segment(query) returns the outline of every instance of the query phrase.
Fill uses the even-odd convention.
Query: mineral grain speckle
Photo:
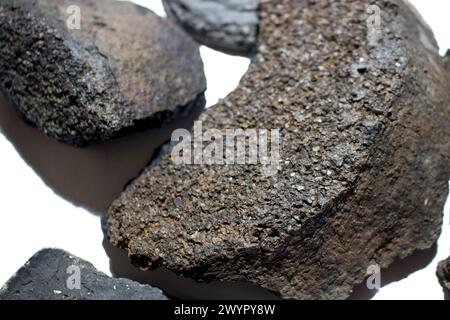
[[[64,251],[56,249],[45,249],[35,254],[5,285],[0,291],[0,300],[167,300],[166,296],[158,289],[126,279],[114,279],[98,271],[89,263]],[[81,282],[75,279],[79,274]]]
[[[260,165],[176,165],[167,152],[134,182],[110,208],[108,225],[110,241],[117,246],[125,248],[135,263],[150,268],[162,265],[176,272],[202,280],[248,281],[277,293],[284,298],[311,299],[342,299],[348,297],[354,285],[362,282],[368,266],[376,264],[384,268],[418,250],[429,248],[436,240],[441,230],[443,206],[447,195],[450,157],[449,95],[447,76],[435,41],[430,31],[404,1],[375,1],[382,11],[381,30],[375,44],[368,40],[367,19],[367,1],[359,0],[282,0],[260,2],[258,53],[238,88],[222,102],[206,111],[201,117],[204,129],[281,129],[282,144],[278,175],[268,177],[262,174]]]
[[[155,15],[149,10],[127,2],[108,0],[2,0],[0,6],[0,88],[9,98],[18,111],[31,123],[37,126],[50,136],[69,144],[84,145],[92,141],[105,140],[129,130],[159,125],[189,103],[204,103],[203,94],[206,84],[197,44],[176,25]],[[75,11],[67,10],[77,5],[81,10],[79,28],[73,22]]]

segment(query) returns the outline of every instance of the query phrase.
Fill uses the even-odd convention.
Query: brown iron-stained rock
[[[450,256],[448,259],[441,261],[438,265],[436,273],[437,276],[441,285],[448,294],[450,294]]]
[[[40,128],[48,135],[66,143],[83,145],[92,141],[109,139],[128,130],[159,125],[182,108],[192,103],[204,103],[203,94],[206,86],[202,63],[197,45],[174,24],[157,16],[147,9],[130,3],[110,0],[1,0],[0,8],[0,87],[26,119]],[[76,6],[80,9],[79,21]]]
[[[404,1],[375,1],[381,12],[380,29],[368,33],[368,25],[373,26],[367,14],[367,1],[359,0],[281,0],[260,2],[260,44],[256,58],[237,89],[222,102],[206,111],[200,118],[204,129],[231,129],[236,128],[281,129],[282,143],[278,173],[272,176],[264,174],[259,165],[176,165],[167,151],[129,186],[109,210],[109,238],[114,245],[125,248],[135,264],[150,268],[162,265],[172,270],[201,280],[250,281],[285,298],[310,299],[342,299],[348,297],[354,285],[363,282],[368,266],[376,264],[383,268],[417,250],[429,248],[436,240],[441,230],[443,205],[446,198],[450,171],[450,125],[448,83],[436,43],[430,30]]]
[[[169,17],[178,23],[191,35],[198,41],[217,50],[223,51],[227,53],[247,56],[254,53],[256,47],[258,23],[257,8],[258,0],[163,0],[164,7]]]

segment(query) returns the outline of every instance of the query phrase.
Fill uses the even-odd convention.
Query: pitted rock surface
[[[441,261],[438,265],[437,271],[436,274],[438,278],[441,285],[448,294],[450,294],[450,256],[448,259]]]
[[[348,297],[354,285],[363,282],[368,266],[376,264],[383,268],[417,250],[426,249],[433,245],[440,233],[450,171],[450,126],[448,80],[431,31],[405,1],[374,1],[381,10],[380,38],[368,40],[367,2],[362,0],[334,1],[281,0],[261,2],[259,8],[259,42],[258,53],[238,88],[223,101],[206,111],[200,118],[204,129],[281,129],[282,143],[278,173],[272,176],[263,175],[260,165],[177,165],[172,160],[169,149],[129,186],[109,210],[108,231],[111,243],[126,249],[134,263],[142,267],[152,268],[162,265],[176,272],[202,280],[249,281],[275,292],[284,298],[309,299],[343,299]]]
[[[5,285],[0,291],[0,300],[168,300],[161,290],[126,279],[119,279],[111,278],[95,269],[93,265],[62,250],[56,249],[44,249],[35,254]]]
[[[5,0],[0,2],[0,36],[2,44],[0,48],[0,87],[16,108],[27,120],[41,129],[50,136],[69,144],[84,145],[92,141],[105,140],[130,130],[159,126],[189,104],[204,103],[203,94],[206,84],[197,44],[176,25],[155,15],[149,10],[131,3],[108,0],[91,1],[87,0]],[[80,8],[79,30],[76,22],[76,7]]]

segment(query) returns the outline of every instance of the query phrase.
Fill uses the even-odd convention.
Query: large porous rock
[[[0,300],[168,300],[161,290],[126,279],[114,279],[96,270],[93,265],[64,251],[57,249],[45,249],[35,254],[4,286],[0,291]]]
[[[169,17],[178,23],[199,42],[217,50],[223,51],[227,53],[247,56],[254,53],[257,41],[258,19],[257,12],[258,0],[163,0],[164,7]]]
[[[447,293],[448,294],[450,294],[450,256],[448,259],[441,261],[438,265],[436,273],[437,276],[441,285]]]
[[[354,285],[362,282],[370,265],[384,268],[418,250],[430,248],[440,234],[443,208],[448,191],[450,168],[450,125],[448,81],[436,43],[430,30],[404,1],[374,1],[380,10],[380,21],[372,15],[378,11],[371,7],[367,16],[367,1],[298,0],[262,1],[260,8],[260,45],[253,63],[237,89],[222,102],[206,111],[200,118],[203,130],[214,128],[218,130],[241,128],[280,130],[281,139],[280,158],[273,152],[270,157],[277,170],[267,170],[261,157],[256,165],[231,164],[233,157],[219,156],[212,165],[200,164],[202,154],[193,152],[195,165],[183,164],[178,155],[179,147],[165,153],[129,186],[109,210],[109,236],[112,244],[126,249],[136,265],[150,268],[162,265],[172,270],[201,280],[248,281],[271,290],[284,298],[324,298],[340,299],[348,297]],[[203,138],[207,140],[223,141],[207,131]],[[225,149],[238,152],[231,142]],[[203,141],[204,148],[210,150],[212,143]],[[224,157],[228,165],[219,164]]]
[[[40,128],[48,135],[66,143],[82,145],[92,141],[105,140],[129,130],[157,126],[188,105],[204,103],[203,94],[206,84],[197,44],[176,25],[160,18],[147,9],[130,3],[108,0],[91,1],[87,0],[1,0],[0,8],[0,88],[9,98],[18,111],[30,122]]]

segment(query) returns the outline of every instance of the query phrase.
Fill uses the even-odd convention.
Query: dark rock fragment
[[[5,285],[0,291],[0,300],[168,300],[161,290],[126,279],[119,279],[111,278],[95,269],[93,265],[64,251],[57,249],[45,249],[35,254]],[[75,278],[79,275],[80,282]]]
[[[439,263],[437,269],[436,274],[439,280],[439,282],[446,292],[448,294],[450,294],[450,256],[449,258]]]
[[[446,67],[446,69],[449,73],[450,76],[450,50],[448,50],[443,58],[445,67]]]
[[[254,52],[256,47],[257,37],[258,18],[257,13],[257,0],[163,0],[164,6],[169,17],[176,21],[190,34],[199,42],[217,50],[223,51],[227,53],[247,56]]]
[[[204,103],[203,94],[206,84],[197,44],[176,25],[155,15],[149,10],[127,2],[107,0],[2,0],[0,6],[0,88],[9,98],[18,111],[30,122],[52,137],[69,144],[84,145],[92,141],[105,140],[129,130],[157,126],[189,103]],[[77,21],[77,6],[81,11]]]
[[[222,102],[206,111],[200,118],[204,129],[281,129],[282,146],[277,164],[279,170],[274,176],[263,174],[261,165],[182,165],[172,162],[171,154],[166,153],[129,187],[109,210],[108,232],[112,244],[126,249],[136,264],[151,268],[162,265],[176,272],[202,280],[248,281],[277,293],[284,298],[311,299],[347,299],[355,284],[363,282],[368,267],[377,264],[382,268],[419,250],[430,248],[439,236],[450,171],[450,125],[448,81],[441,57],[431,31],[404,1],[374,1],[382,13],[378,32],[368,33],[367,1],[297,0],[261,1],[259,16],[260,45],[253,63],[237,89]]]

